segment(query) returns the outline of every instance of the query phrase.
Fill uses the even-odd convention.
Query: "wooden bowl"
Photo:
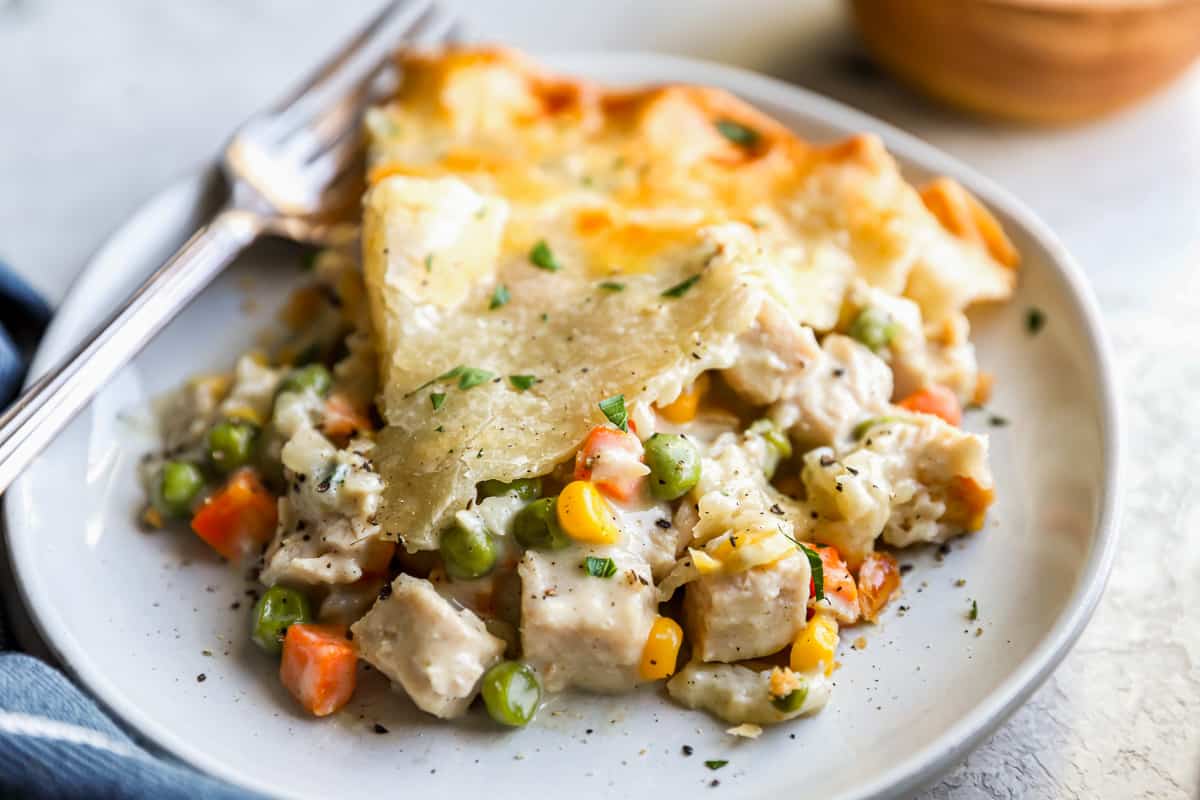
[[[1026,121],[1057,123],[1091,118],[1115,110],[1157,89],[1186,68],[1200,52],[1200,0],[849,0],[852,12],[865,43],[877,59],[903,80],[945,102],[975,112]]]

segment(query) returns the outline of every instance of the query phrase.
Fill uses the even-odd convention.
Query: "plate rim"
[[[843,793],[842,798],[877,798],[912,792],[942,776],[991,734],[1039,688],[1066,656],[1093,615],[1110,574],[1118,544],[1123,437],[1114,359],[1099,307],[1082,269],[1046,224],[1005,189],[956,158],[881,119],[805,88],[746,69],[698,59],[646,51],[621,50],[534,53],[540,60],[584,74],[624,64],[633,71],[665,74],[688,73],[688,82],[718,86],[795,110],[840,128],[879,134],[890,152],[962,182],[987,205],[1009,216],[1050,255],[1047,267],[1058,274],[1081,320],[1089,354],[1096,367],[1104,472],[1094,537],[1085,565],[1062,614],[1013,672],[968,712],[925,747],[887,769],[879,778]],[[143,712],[135,699],[117,690],[89,661],[54,609],[51,593],[36,585],[31,564],[31,538],[16,510],[31,490],[25,475],[14,481],[3,509],[7,530],[5,538],[19,595],[37,631],[62,665],[111,712],[150,742],[203,771],[246,789],[272,795],[271,787],[195,749]],[[29,376],[33,379],[70,348],[80,333],[78,319],[94,284],[119,280],[101,268],[137,238],[138,229],[158,216],[165,205],[190,198],[202,203],[215,171],[211,163],[177,178],[146,200],[105,238],[70,285],[34,357]]]

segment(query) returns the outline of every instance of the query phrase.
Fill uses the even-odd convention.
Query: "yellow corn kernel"
[[[701,399],[707,391],[709,384],[709,379],[707,373],[702,373],[691,385],[683,390],[676,399],[669,404],[657,407],[658,412],[671,423],[682,424],[689,422],[696,417]]]
[[[658,616],[652,625],[644,647],[639,668],[639,676],[646,681],[652,681],[667,678],[675,672],[677,657],[683,640],[683,632],[679,624],[671,618]]]
[[[838,643],[838,622],[833,618],[824,614],[817,614],[797,636],[793,643],[790,656],[790,668],[797,673],[823,667],[826,675],[831,675],[834,667],[834,658]]]
[[[558,520],[561,528],[571,538],[580,542],[596,544],[612,544],[618,541],[619,531],[603,497],[595,485],[591,481],[578,480],[570,483],[561,491],[556,503]]]
[[[247,405],[240,405],[228,409],[224,409],[223,413],[226,418],[244,420],[255,424],[261,426],[263,422],[261,415],[257,410]]]

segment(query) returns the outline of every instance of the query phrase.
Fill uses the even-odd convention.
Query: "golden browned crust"
[[[622,141],[624,150],[652,157],[657,166],[646,167],[640,181],[615,198],[638,205],[703,199],[721,208],[725,219],[740,219],[757,203],[786,194],[824,164],[856,169],[875,176],[897,168],[878,137],[863,133],[823,146],[804,141],[784,125],[726,91],[715,88],[672,84],[633,89],[613,89],[584,79],[551,74],[517,51],[495,47],[431,52],[408,52],[399,57],[405,81],[392,106],[424,113],[448,145],[435,156],[411,161],[379,158],[368,173],[372,184],[391,174],[437,174],[521,171],[534,150],[556,147],[543,139],[546,128],[580,131],[586,139]],[[947,231],[963,241],[983,247],[992,258],[1011,269],[1020,259],[996,218],[962,186],[947,178],[938,178],[921,189],[921,200]],[[755,133],[752,144],[737,143],[720,134],[716,123],[729,121]],[[480,74],[492,74],[500,91],[485,95],[475,94],[466,85]],[[699,186],[708,190],[705,198],[696,197]],[[485,112],[472,106],[485,103],[492,108]]]
[[[1019,254],[1004,232],[1001,225],[985,206],[953,179],[942,177],[929,182],[921,190],[921,197],[926,206],[949,232],[967,241],[982,244],[996,261],[1010,268],[1017,267],[1020,259]]]

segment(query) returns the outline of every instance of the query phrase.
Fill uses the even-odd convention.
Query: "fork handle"
[[[4,490],[89,402],[94,394],[261,233],[263,225],[258,217],[248,212],[225,208],[195,234],[63,360],[35,381],[0,418],[0,493]]]

